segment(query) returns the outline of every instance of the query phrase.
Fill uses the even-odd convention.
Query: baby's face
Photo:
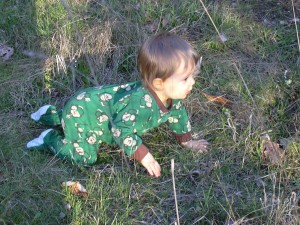
[[[193,62],[190,62],[187,66],[184,62],[184,60],[181,60],[181,62],[179,66],[172,76],[166,79],[163,83],[163,92],[166,98],[175,99],[185,99],[187,96],[192,90],[194,83],[195,85],[194,74],[195,70],[195,66]]]

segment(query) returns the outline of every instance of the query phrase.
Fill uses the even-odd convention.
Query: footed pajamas
[[[102,86],[89,88],[80,91],[68,101],[61,113],[53,106],[46,107],[41,117],[35,121],[48,125],[61,125],[63,129],[63,135],[54,129],[45,135],[44,142],[44,147],[50,150],[60,158],[67,159],[79,164],[86,165],[91,165],[95,163],[97,158],[98,149],[101,143],[114,144],[118,144],[129,157],[141,161],[148,152],[147,147],[142,143],[141,136],[150,129],[158,126],[162,123],[167,123],[172,132],[174,132],[176,137],[179,142],[185,142],[191,139],[190,129],[191,129],[186,110],[181,101],[177,100],[170,100],[167,109],[163,104],[153,90],[144,88],[141,82],[132,82],[127,84],[121,85]]]

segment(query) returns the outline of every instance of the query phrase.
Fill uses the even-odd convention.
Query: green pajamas
[[[55,154],[60,158],[67,159],[79,164],[88,165],[94,164],[97,159],[98,148],[102,142],[109,144],[118,144],[129,157],[141,160],[145,153],[139,155],[138,152],[145,151],[146,147],[142,143],[141,136],[150,129],[158,126],[162,123],[167,123],[172,132],[174,132],[176,137],[179,142],[185,142],[191,139],[190,126],[186,110],[181,101],[177,100],[173,100],[169,102],[169,106],[167,109],[158,98],[154,91],[145,89],[140,82],[133,82],[122,85],[116,85],[88,88],[79,92],[68,101],[61,113],[53,106],[41,117],[39,122],[49,125],[61,125],[63,129],[63,135],[55,130],[51,131],[45,138],[45,145]]]

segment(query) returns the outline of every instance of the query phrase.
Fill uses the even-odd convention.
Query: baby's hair
[[[188,68],[191,64],[193,69],[197,69],[196,66],[198,62],[199,57],[194,49],[189,43],[178,36],[167,32],[163,32],[147,40],[141,47],[139,51],[137,60],[138,68],[140,72],[141,79],[145,87],[149,87],[152,88],[152,83],[154,79],[159,78],[165,81],[169,77],[173,75],[180,65],[183,59],[184,60],[185,68]]]

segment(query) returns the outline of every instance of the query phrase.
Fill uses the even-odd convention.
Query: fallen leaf
[[[201,93],[211,102],[227,106],[229,106],[233,104],[233,102],[227,99],[222,96],[216,96],[210,95],[204,92]]]
[[[0,43],[0,57],[2,57],[4,61],[8,60],[13,54],[14,53],[14,49],[5,45],[1,45]]]
[[[61,185],[68,187],[68,188],[72,194],[73,194],[83,197],[87,197],[88,195],[88,193],[84,186],[82,185],[77,181],[73,182],[75,181],[66,181],[68,182],[63,182],[63,184]]]
[[[145,23],[145,25],[146,29],[152,33],[156,31],[158,24],[158,22],[157,21],[152,19],[153,18],[148,18]]]
[[[280,146],[278,143],[272,142],[269,136],[267,135],[266,135],[262,137],[262,158],[267,161],[272,165],[281,165],[283,162],[285,153],[284,149],[280,148]]]
[[[195,182],[200,179],[204,177],[205,177],[209,176],[212,172],[214,168],[214,166],[212,162],[207,162],[209,163],[200,163],[199,168],[194,169],[189,172],[189,176],[191,181]]]
[[[170,15],[167,15],[163,17],[161,21],[161,24],[163,28],[164,28],[169,24],[171,16],[170,18]]]

